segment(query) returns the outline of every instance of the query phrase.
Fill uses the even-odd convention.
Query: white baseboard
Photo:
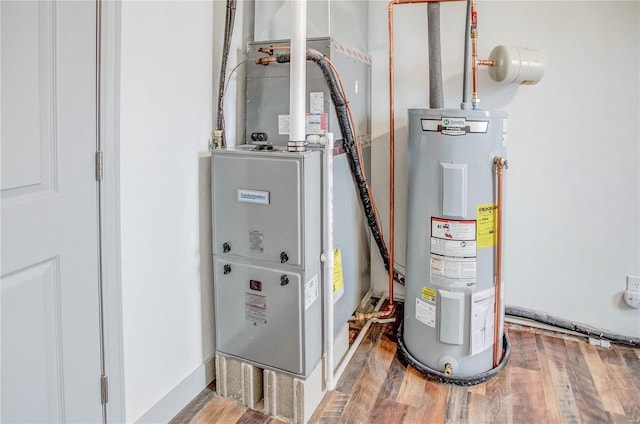
[[[205,362],[180,383],[170,392],[140,418],[136,422],[140,424],[150,424],[167,423],[174,417],[190,402],[208,385],[213,381],[215,372],[214,359],[213,357]]]

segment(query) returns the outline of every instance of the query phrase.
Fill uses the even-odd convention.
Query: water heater
[[[506,158],[507,113],[491,111],[418,108],[409,110],[408,169],[408,197],[405,318],[399,339],[401,355],[422,372],[443,381],[464,384],[475,384],[493,375],[501,366],[494,367],[495,289],[498,218],[494,157]],[[498,304],[498,324],[502,330],[503,304]],[[502,353],[503,339],[496,340]],[[501,365],[507,360],[504,354]]]

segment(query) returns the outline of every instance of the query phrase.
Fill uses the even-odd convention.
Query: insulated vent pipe
[[[427,4],[428,28],[428,44],[429,66],[429,88],[430,108],[435,109],[439,109],[444,108],[444,100],[442,78],[441,43],[440,38],[440,3],[431,2]]]

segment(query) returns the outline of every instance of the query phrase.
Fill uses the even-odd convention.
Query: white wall
[[[209,162],[205,156],[212,124],[213,2],[168,1],[164,2],[140,2],[126,1],[122,3],[121,20],[120,184],[122,287],[125,398],[127,423],[138,420],[210,359],[214,353],[210,229]],[[203,388],[203,383],[191,396]]]
[[[479,55],[485,58],[496,44],[536,47],[546,53],[547,65],[542,82],[535,86],[503,86],[492,82],[484,69],[480,77],[481,108],[504,110],[509,113],[509,168],[507,172],[506,251],[506,304],[544,311],[550,314],[627,335],[640,337],[640,310],[628,309],[621,298],[627,275],[640,275],[640,132],[639,127],[640,3],[607,1],[593,2],[545,1],[479,1],[478,6],[479,34]],[[396,173],[396,232],[396,257],[404,263],[406,184],[405,168],[407,107],[428,106],[425,5],[396,6]],[[388,73],[386,19],[387,1],[373,1],[370,14],[370,52],[373,56],[373,138],[374,170],[372,181],[381,217],[388,227]],[[447,107],[459,108],[461,94],[462,50],[464,30],[464,2],[441,5],[442,14],[445,102]],[[380,290],[386,289],[386,278],[377,255],[373,255],[375,285]]]

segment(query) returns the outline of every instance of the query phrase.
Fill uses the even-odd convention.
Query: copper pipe
[[[393,274],[394,264],[394,208],[395,176],[394,161],[395,163],[394,140],[395,117],[394,108],[394,89],[393,44],[393,8],[394,2],[399,0],[389,2],[388,9],[389,52],[389,77],[390,95],[389,99],[390,103],[390,128],[389,151],[389,251],[388,287],[389,295],[388,309],[390,309],[394,302],[393,294],[394,286]]]
[[[394,59],[393,52],[394,48],[393,37],[393,6],[401,4],[427,3],[432,2],[459,1],[464,0],[391,0],[388,5],[388,28],[389,50],[389,118],[390,123],[389,140],[389,240],[389,268],[388,272],[389,276],[388,281],[389,289],[389,302],[387,307],[388,311],[392,311],[394,306],[393,294],[394,286],[394,225],[395,169],[395,123],[394,100]]]
[[[291,51],[291,46],[275,46],[271,45],[268,47],[262,47],[258,48],[258,52],[262,53],[266,53],[270,55],[274,55],[274,50]]]
[[[360,322],[367,321],[371,319],[385,319],[391,317],[395,311],[387,305],[387,309],[383,311],[376,311],[368,313],[364,313],[356,312],[353,316],[348,319],[348,322]]]
[[[472,108],[476,110],[479,103],[478,92],[478,69],[477,46],[478,31],[477,30],[477,21],[476,0],[471,0],[471,25],[470,36],[472,44]]]
[[[274,62],[276,61],[276,57],[274,56],[267,56],[263,57],[260,57],[255,59],[254,62],[256,64],[263,65],[267,65],[272,62]]]
[[[503,201],[502,197],[503,193],[503,170],[507,165],[506,159],[499,157],[494,157],[493,162],[496,167],[497,175],[497,205],[496,228],[496,250],[495,273],[496,277],[495,286],[494,325],[493,367],[497,367],[500,362],[502,357],[499,347],[501,334],[500,327],[501,308],[502,272],[502,207]]]
[[[476,0],[471,0],[471,25],[470,36],[472,43],[472,77],[473,81],[472,106],[476,110],[480,101],[478,97],[478,66],[494,66],[494,60],[484,60],[478,59],[477,48],[478,31],[477,28],[477,21]]]

